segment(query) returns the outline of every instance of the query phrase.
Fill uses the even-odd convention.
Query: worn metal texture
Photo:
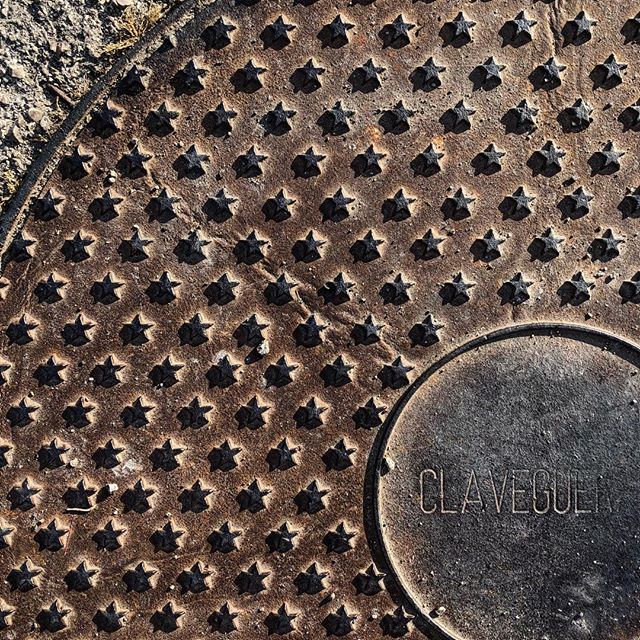
[[[375,562],[380,553],[366,520],[367,459],[386,414],[421,371],[467,341],[497,329],[530,322],[583,323],[635,341],[640,297],[637,171],[640,108],[637,104],[639,20],[628,3],[512,2],[262,2],[198,4],[132,56],[123,75],[84,117],[85,126],[51,154],[49,170],[7,232],[0,285],[2,445],[1,610],[5,637],[23,638],[45,632],[81,639],[110,631],[123,638],[202,637],[225,631],[247,639],[276,634],[368,638],[421,635],[423,611],[413,610]]]

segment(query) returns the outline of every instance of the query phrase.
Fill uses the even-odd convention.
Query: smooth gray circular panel
[[[636,638],[640,632],[640,472],[640,444],[638,355],[634,348],[610,337],[575,328],[536,328],[497,333],[465,347],[425,373],[390,416],[377,453],[377,486],[374,495],[378,535],[384,558],[407,605],[415,607],[443,636],[473,640],[544,640]]]

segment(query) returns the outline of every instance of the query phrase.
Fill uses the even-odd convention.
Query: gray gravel
[[[0,0],[0,213],[19,184],[28,166],[72,107],[98,77],[125,48],[110,51],[116,46],[130,45],[136,37],[123,28],[123,20],[134,11],[137,17],[159,15],[175,4],[175,0],[119,0]]]

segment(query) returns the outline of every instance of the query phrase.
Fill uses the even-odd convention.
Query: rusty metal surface
[[[571,2],[393,3],[262,2],[248,6],[226,2],[200,6],[192,21],[168,29],[167,40],[147,57],[141,55],[86,119],[86,127],[59,149],[59,165],[9,231],[3,256],[0,400],[3,411],[3,469],[1,621],[9,637],[26,638],[45,630],[79,639],[112,629],[120,637],[200,637],[234,628],[241,639],[289,632],[307,637],[421,635],[416,623],[375,567],[365,531],[363,490],[369,452],[385,415],[419,373],[468,339],[525,321],[586,323],[634,341],[637,329],[639,247],[637,238],[638,76],[636,14],[624,3],[584,7]]]

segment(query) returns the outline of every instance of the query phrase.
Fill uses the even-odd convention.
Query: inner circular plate
[[[501,333],[475,342],[422,377],[390,419],[378,460],[377,510],[379,533],[388,564],[406,598],[448,636],[473,640],[542,640],[637,638],[640,631],[640,520],[638,512],[640,453],[638,352],[612,338],[569,328],[545,331]]]

